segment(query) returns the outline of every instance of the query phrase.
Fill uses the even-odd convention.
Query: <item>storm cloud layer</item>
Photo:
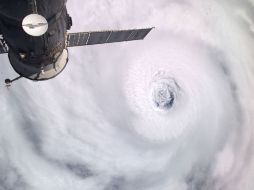
[[[70,56],[68,65],[64,72],[56,78],[45,82],[33,82],[26,80],[20,80],[8,89],[2,84],[0,90],[0,190],[131,190],[254,190],[253,126],[254,106],[253,92],[254,88],[254,2],[250,0],[225,0],[221,1],[183,0],[137,0],[98,0],[94,1],[82,0],[73,0],[66,3],[73,20],[72,32],[151,27],[156,27],[144,41],[91,46],[69,49]],[[8,62],[7,56],[1,56],[0,80],[16,76]]]

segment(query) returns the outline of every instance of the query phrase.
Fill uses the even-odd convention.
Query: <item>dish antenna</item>
[[[48,29],[48,23],[46,19],[42,16],[38,14],[30,14],[23,19],[22,24],[23,30],[28,34],[32,36],[40,36],[46,33]]]

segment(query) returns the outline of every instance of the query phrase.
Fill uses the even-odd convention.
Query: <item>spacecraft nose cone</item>
[[[38,14],[30,14],[23,19],[22,24],[23,30],[28,34],[32,36],[40,36],[46,33],[48,29],[48,23],[46,19],[42,16]]]

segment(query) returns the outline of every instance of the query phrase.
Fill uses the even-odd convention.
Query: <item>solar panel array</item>
[[[153,28],[145,28],[147,29],[142,29],[122,30],[102,31],[94,32],[87,32],[73,33],[69,33],[67,39],[67,47],[81,46],[99,44],[110,43],[127,41],[140,40],[144,39],[146,36]]]

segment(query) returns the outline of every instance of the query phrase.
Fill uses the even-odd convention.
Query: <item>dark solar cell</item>
[[[134,30],[130,30],[126,31],[112,31],[112,33],[109,39],[108,38],[108,43],[117,42],[126,41],[132,32]]]
[[[108,38],[111,32],[110,31],[107,31],[103,32],[91,32],[89,38],[87,45],[100,44],[106,43],[106,41]]]

